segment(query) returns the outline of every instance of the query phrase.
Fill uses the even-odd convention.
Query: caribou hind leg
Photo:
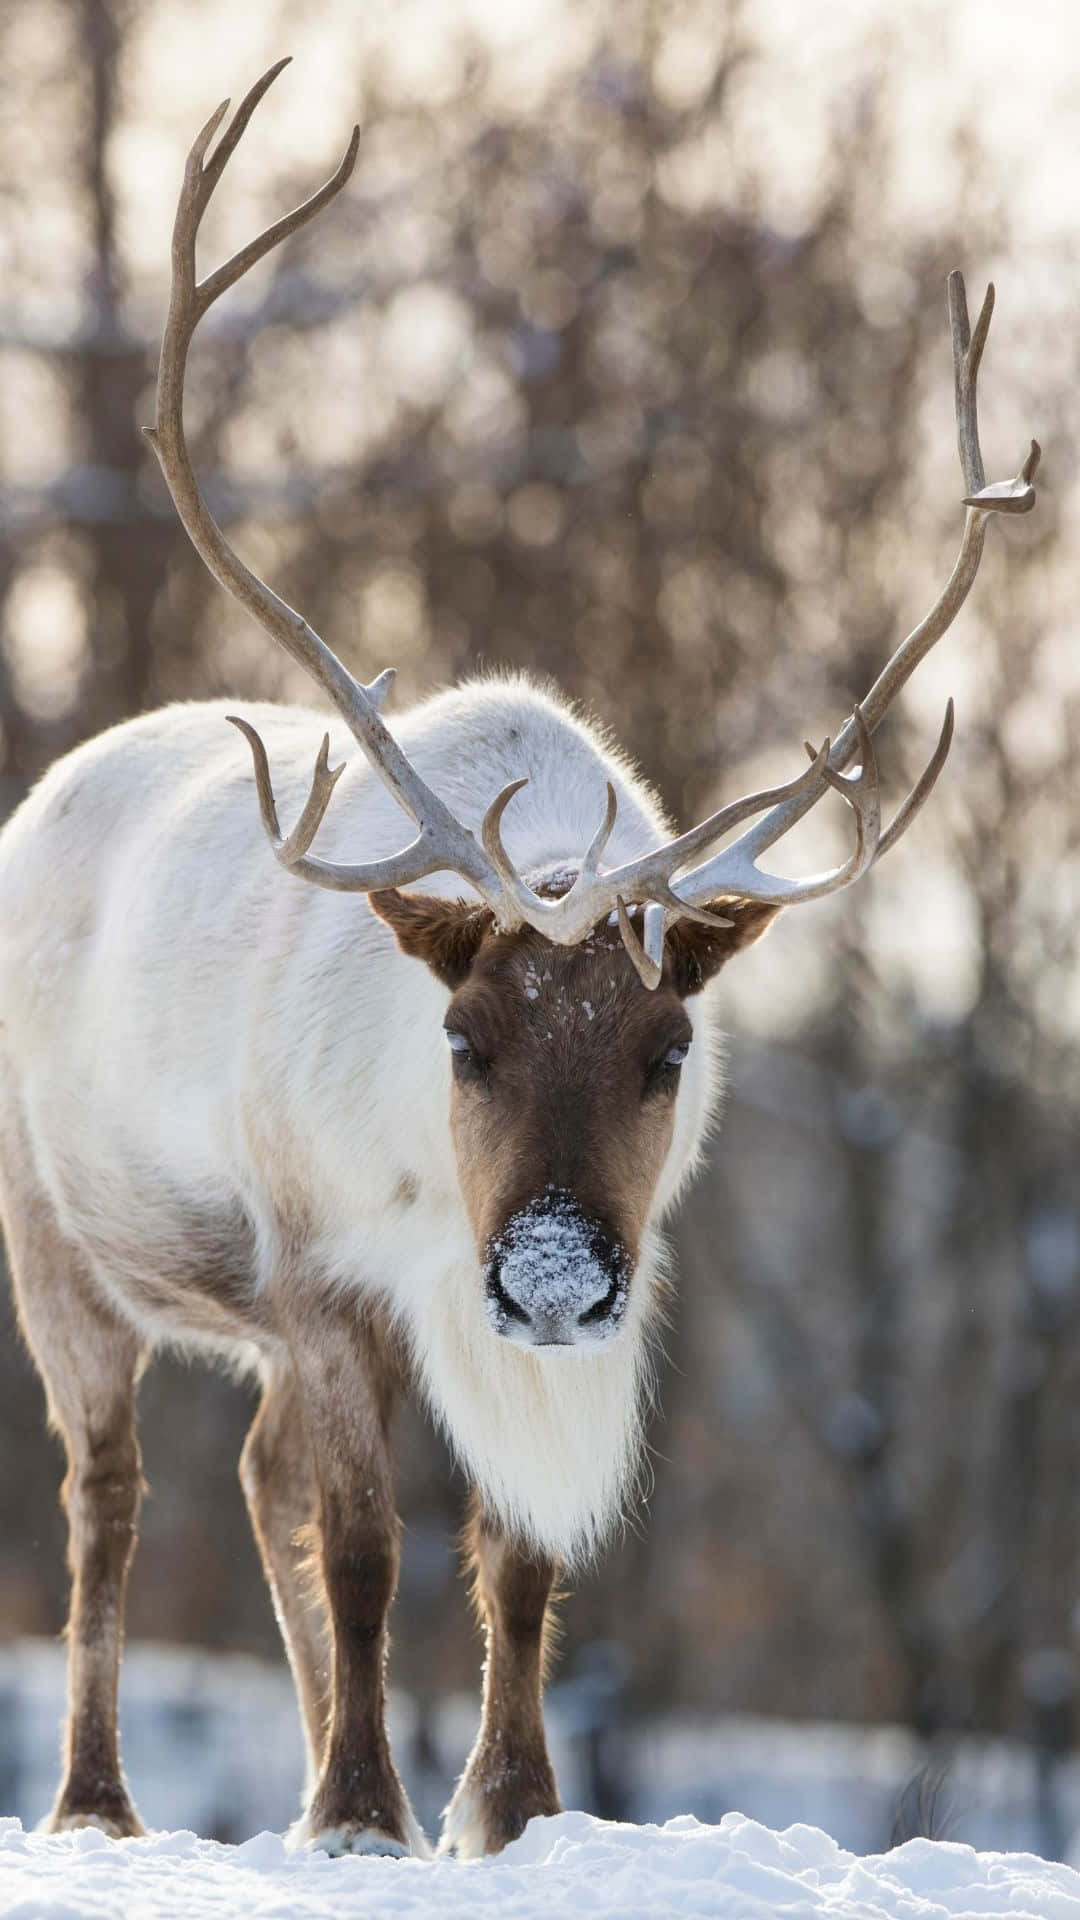
[[[263,1397],[242,1451],[240,1475],[267,1581],[270,1586],[298,1696],[308,1752],[308,1791],[314,1789],[323,1755],[330,1699],[330,1651],[329,1628],[319,1566],[307,1560],[313,1537],[317,1540],[317,1490],[311,1452],[304,1427],[298,1386],[290,1368],[277,1363],[265,1376]]]
[[[45,1385],[51,1423],[62,1437],[68,1459],[63,1494],[69,1525],[69,1560],[72,1582],[68,1635],[69,1711],[64,1744],[64,1774],[55,1805],[45,1824],[52,1832],[93,1825],[118,1838],[143,1832],[121,1769],[117,1729],[117,1696],[127,1574],[134,1549],[141,1488],[134,1405],[135,1386],[145,1352],[136,1334],[102,1299],[78,1254],[60,1235],[50,1205],[33,1176],[28,1154],[15,1152],[4,1164],[4,1223],[20,1321]]]
[[[469,1859],[499,1851],[522,1832],[530,1818],[561,1811],[556,1782],[547,1747],[541,1709],[550,1597],[556,1571],[552,1560],[524,1551],[487,1518],[477,1498],[467,1527],[467,1548],[475,1573],[475,1597],[487,1643],[481,1728],[464,1773],[446,1812],[438,1850]]]

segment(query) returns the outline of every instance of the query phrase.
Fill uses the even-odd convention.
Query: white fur
[[[410,1808],[406,1805],[405,1826],[408,1844],[403,1845],[376,1827],[357,1829],[342,1826],[313,1830],[306,1814],[294,1823],[286,1835],[286,1845],[291,1850],[322,1850],[337,1858],[347,1854],[366,1856],[432,1858],[432,1848]]]
[[[322,891],[284,874],[270,855],[258,817],[247,746],[226,724],[223,702],[172,707],[113,729],[55,765],[0,834],[0,1123],[19,1114],[64,1232],[84,1251],[112,1298],[155,1339],[200,1340],[248,1365],[273,1336],[252,1324],[191,1322],[182,1299],[135,1300],[136,1279],[191,1264],[193,1222],[209,1237],[246,1215],[254,1231],[258,1287],[271,1293],[298,1194],[310,1222],[309,1268],[344,1290],[385,1300],[408,1335],[430,1405],[494,1509],[541,1547],[577,1559],[616,1520],[638,1467],[641,1406],[661,1256],[656,1227],[648,1230],[620,1336],[587,1352],[526,1350],[494,1335],[486,1322],[479,1265],[457,1182],[448,1121],[449,1056],[441,1026],[448,994],[422,964],[405,957],[363,897]],[[620,808],[606,858],[614,864],[648,849],[669,829],[649,791],[595,732],[525,680],[485,681],[443,694],[392,721],[399,739],[426,779],[474,831],[490,798],[511,779],[530,777],[504,816],[504,841],[521,870],[578,860],[603,814],[606,780],[615,783]],[[315,849],[329,859],[369,858],[397,851],[413,831],[340,725],[331,724],[332,758],[349,760]],[[657,1190],[654,1220],[671,1204],[696,1159],[717,1083],[706,995],[687,1003],[698,1037],[683,1072],[674,1141]],[[242,705],[265,737],[286,830],[300,813],[326,716],[305,709]],[[421,883],[448,896],[469,892],[455,875]],[[420,1191],[413,1206],[394,1198],[407,1174]]]
[[[444,1813],[442,1826],[436,1850],[437,1856],[451,1855],[463,1861],[483,1858],[489,1852],[488,1829],[483,1799],[475,1784],[469,1779],[467,1769]]]

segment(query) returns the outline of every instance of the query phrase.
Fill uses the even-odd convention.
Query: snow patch
[[[274,1834],[232,1848],[182,1833],[116,1842],[96,1832],[44,1837],[23,1832],[18,1822],[0,1820],[0,1913],[35,1920],[233,1920],[237,1914],[288,1915],[290,1920],[383,1920],[570,1920],[586,1913],[594,1920],[748,1920],[914,1920],[1080,1920],[1080,1873],[1029,1854],[980,1853],[956,1843],[913,1840],[887,1854],[855,1857],[812,1826],[793,1826],[778,1834],[735,1812],[710,1827],[685,1814],[660,1826],[633,1826],[569,1813],[531,1822],[520,1839],[495,1858],[470,1863],[288,1854]]]

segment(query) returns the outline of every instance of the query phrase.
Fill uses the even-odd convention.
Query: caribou
[[[977,427],[976,383],[994,292],[971,329],[960,275],[948,284],[966,518],[948,584],[846,722],[786,784],[736,800],[679,834],[627,758],[560,700],[518,676],[474,681],[425,701],[389,728],[381,714],[393,671],[362,685],[306,622],[243,564],[209,513],[186,449],[181,410],[188,348],[202,315],[257,261],[326,206],[350,178],[360,131],[324,187],[199,281],[195,241],[207,203],[280,62],[254,85],[223,132],[227,100],[200,131],[187,161],[172,238],[172,282],[150,439],[185,529],[215,578],[307,672],[335,711],[328,733],[317,710],[264,703],[233,722],[220,702],[180,704],[126,721],[61,759],[18,808],[0,836],[0,1204],[19,1314],[64,1445],[72,1582],[64,1775],[47,1827],[142,1831],[120,1762],[116,1709],[124,1598],[141,1497],[134,1392],[147,1358],[163,1342],[217,1355],[258,1382],[262,1394],[239,1469],[296,1685],[310,1765],[294,1842],[337,1851],[426,1854],[383,1725],[386,1624],[399,1566],[388,1429],[401,1394],[418,1392],[447,1434],[471,1488],[466,1544],[487,1645],[480,1733],[445,1815],[439,1848],[466,1858],[495,1851],[559,1803],[541,1717],[546,1631],[553,1580],[594,1552],[634,1495],[657,1324],[670,1281],[661,1227],[693,1172],[717,1097],[715,980],[782,911],[853,885],[907,828],[933,786],[950,745],[951,702],[934,756],[890,825],[883,828],[873,734],[911,673],[952,622],[975,577],[990,513],[1031,507],[1037,444],[1014,480],[986,485]],[[761,866],[766,851],[831,790],[851,814],[852,851],[835,869],[791,880]]]

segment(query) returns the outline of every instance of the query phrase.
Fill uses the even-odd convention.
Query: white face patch
[[[514,1215],[489,1245],[486,1266],[488,1322],[499,1335],[528,1346],[579,1346],[608,1340],[619,1330],[626,1308],[630,1264],[621,1245],[610,1240],[595,1221],[588,1218],[571,1195],[553,1191]]]

